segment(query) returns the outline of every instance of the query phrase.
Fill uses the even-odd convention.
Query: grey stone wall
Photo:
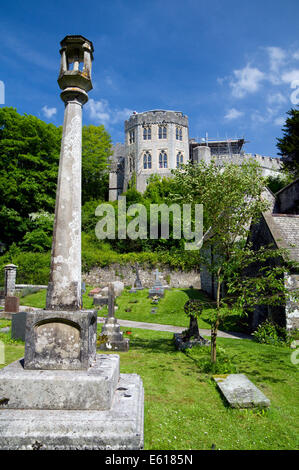
[[[277,194],[277,199],[274,210],[275,213],[286,214],[290,214],[299,215],[299,178],[296,181],[281,190]]]
[[[124,282],[125,286],[133,286],[136,276],[134,266],[126,265],[113,264],[108,267],[101,268],[97,267],[93,268],[89,273],[82,274],[82,279],[87,285],[91,285],[97,287],[106,287],[109,282],[120,281]],[[161,280],[164,285],[168,285],[171,287],[176,287],[187,288],[191,286],[199,289],[201,288],[200,275],[199,270],[193,270],[189,272],[175,271],[169,268],[159,269],[161,276]],[[142,267],[139,267],[139,274],[143,287],[148,288],[153,287],[155,280],[154,269],[146,269]]]

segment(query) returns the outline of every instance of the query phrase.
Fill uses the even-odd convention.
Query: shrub
[[[277,346],[290,345],[292,339],[291,336],[286,329],[281,327],[270,320],[266,320],[265,322],[258,326],[257,330],[253,334],[256,341],[260,343],[269,344]]]

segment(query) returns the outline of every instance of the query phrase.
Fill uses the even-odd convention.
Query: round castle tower
[[[142,193],[146,188],[147,180],[150,175],[155,174],[162,176],[169,176],[172,169],[178,168],[189,161],[189,140],[188,117],[181,112],[176,111],[156,110],[139,113],[133,113],[129,119],[125,121],[125,157],[124,180],[124,192],[127,188],[129,182],[134,174],[136,178],[136,189]]]

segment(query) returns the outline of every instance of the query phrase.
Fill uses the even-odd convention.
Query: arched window
[[[163,125],[160,125],[159,127],[158,134],[158,138],[161,139],[166,139],[167,137],[167,126]]]
[[[149,125],[148,127],[144,127],[143,130],[143,139],[146,140],[151,140],[151,128]]]
[[[177,140],[181,140],[182,142],[182,128],[180,127],[176,127],[176,138]]]
[[[133,130],[129,132],[129,143],[131,144],[135,142],[135,131]]]
[[[135,171],[134,158],[133,156],[129,156],[129,169],[130,173],[134,172]]]
[[[178,152],[177,154],[176,161],[176,167],[179,168],[183,165],[184,161],[182,152]]]
[[[168,162],[167,155],[165,151],[161,151],[159,155],[159,168],[167,168],[168,166]]]
[[[144,169],[151,169],[152,167],[152,160],[150,152],[146,151],[148,152],[145,152],[143,159],[143,165]]]

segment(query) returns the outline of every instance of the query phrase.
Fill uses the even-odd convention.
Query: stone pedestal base
[[[93,410],[31,410],[0,409],[0,450],[6,450],[138,450],[143,448],[143,420],[144,398],[141,378],[135,374],[121,374],[110,410],[101,411]]]
[[[149,298],[155,297],[156,296],[161,298],[164,297],[164,288],[162,287],[155,287],[151,289],[149,289]]]
[[[93,366],[86,370],[70,371],[72,370],[31,370],[23,368],[23,361],[17,361],[0,370],[0,396],[7,399],[0,407],[0,411],[5,408],[18,409],[79,410],[106,410],[111,409],[114,393],[118,385],[119,375],[119,356],[115,355],[96,355],[96,362]]]
[[[96,361],[96,343],[97,315],[96,311],[90,310],[64,311],[38,310],[31,312],[27,312],[26,323],[25,350],[24,365],[25,369],[42,369],[47,370],[51,369],[72,370],[85,370]]]
[[[129,351],[129,339],[123,338],[123,334],[120,330],[120,326],[117,322],[117,319],[114,317],[107,317],[104,324],[99,338],[100,340],[100,344],[97,348],[101,350],[120,351]]]

